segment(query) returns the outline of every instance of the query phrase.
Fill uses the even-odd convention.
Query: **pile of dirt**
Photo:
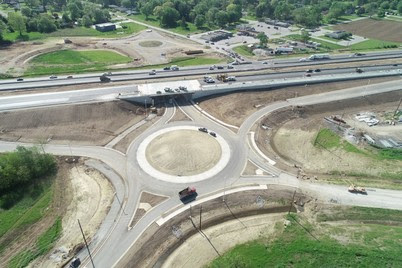
[[[68,144],[72,142],[79,144],[104,145],[125,129],[140,120],[144,117],[137,114],[139,107],[133,104],[125,102],[107,102],[105,103],[97,103],[77,105],[70,105],[18,111],[4,112],[0,114],[0,139],[10,141],[49,143]]]

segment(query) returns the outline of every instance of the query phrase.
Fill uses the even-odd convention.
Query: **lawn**
[[[130,35],[146,29],[147,27],[133,22],[120,24],[126,28],[120,28],[114,31],[106,32],[101,32],[96,30],[92,28],[80,27],[60,29],[54,32],[50,33],[44,33],[34,32],[24,33],[23,36],[19,36],[19,33],[15,32],[11,33],[9,32],[4,34],[4,39],[11,41],[21,40],[25,41],[32,40],[44,39],[50,37],[62,37],[85,36],[91,36],[98,37],[113,38]]]
[[[199,29],[192,23],[187,22],[187,28],[184,28],[180,26],[180,22],[177,23],[178,26],[173,28],[166,28],[166,30],[168,30],[178,34],[184,35],[198,33],[199,33],[211,30],[210,29],[206,27],[202,29]],[[156,27],[162,28],[159,23],[158,19],[154,16],[149,16],[148,19],[145,19],[145,15],[141,14],[137,14],[139,15],[130,15],[129,17],[133,19],[134,20]]]
[[[340,49],[346,47],[336,44],[332,43],[317,39],[313,38],[310,38],[311,41],[316,42],[321,44],[320,48],[322,49],[324,48],[332,50]],[[285,37],[286,38],[292,40],[298,41],[302,41],[301,35],[299,34],[292,34]]]
[[[246,45],[239,45],[241,46],[237,46],[233,48],[233,52],[234,51],[239,54],[247,57],[254,56],[254,55]]]
[[[67,50],[61,50],[59,51],[51,52],[40,55],[32,59],[32,64],[24,74],[28,76],[49,74],[72,73],[77,73],[89,71],[100,71],[107,70],[110,65],[117,64],[127,63],[131,61],[131,58],[112,51],[98,50],[79,51]]]
[[[349,47],[350,49],[355,50],[362,50],[379,49],[397,47],[401,44],[394,42],[382,41],[380,40],[370,39],[350,46]]]
[[[250,267],[402,267],[402,259],[399,242],[402,238],[402,227],[370,224],[350,223],[343,225],[314,224],[295,216],[291,214],[288,219],[291,223],[282,233],[277,235],[276,239],[272,242],[268,242],[264,239],[257,240],[244,244],[235,247],[208,265],[210,268]],[[378,221],[388,221],[388,215],[402,214],[398,211],[392,212],[384,212],[377,210]],[[347,242],[340,242],[330,237],[330,234],[347,237]],[[356,219],[372,218],[376,215],[369,212],[368,216],[359,216],[351,215],[351,220]],[[349,214],[344,217],[349,221]],[[401,223],[399,215],[396,220]],[[363,213],[358,215],[368,215]]]

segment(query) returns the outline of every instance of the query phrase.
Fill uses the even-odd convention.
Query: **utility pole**
[[[402,98],[401,98],[397,107],[394,113],[393,117],[395,118],[396,115],[399,109],[402,102]]]
[[[147,116],[147,101],[145,98],[145,119]]]
[[[293,205],[294,199],[296,192],[296,190],[295,190],[293,195],[292,198],[289,209],[288,214],[289,215],[291,211],[291,209]]]
[[[199,228],[201,232],[202,229],[202,206],[200,206],[200,219]]]
[[[79,219],[77,219],[78,221],[78,225],[79,223],[80,230],[82,234],[86,247],[91,261],[93,268],[95,268],[95,266],[90,252],[85,236],[80,223]]]

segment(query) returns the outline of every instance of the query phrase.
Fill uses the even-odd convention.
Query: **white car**
[[[153,70],[149,72],[149,75],[156,75],[156,70]]]
[[[152,32],[152,29],[148,29],[148,30],[145,31],[147,32]]]
[[[306,58],[302,58],[298,60],[300,61],[298,62],[305,62],[309,60]]]

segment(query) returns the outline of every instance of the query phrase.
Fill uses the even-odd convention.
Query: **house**
[[[350,36],[351,34],[345,31],[334,31],[336,32],[326,33],[325,36],[335,39],[340,39]]]
[[[116,25],[112,23],[103,23],[101,24],[97,24],[95,25],[95,29],[101,32],[113,31],[116,30]]]

